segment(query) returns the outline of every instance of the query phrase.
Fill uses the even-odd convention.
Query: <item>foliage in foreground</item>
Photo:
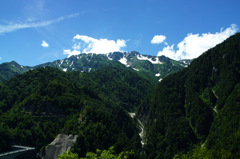
[[[58,159],[127,159],[135,154],[134,153],[133,151],[128,152],[130,151],[124,151],[119,154],[116,154],[114,150],[114,148],[113,146],[108,149],[110,150],[101,150],[97,149],[96,152],[97,153],[89,152],[88,152],[84,158],[79,158],[77,153],[73,153],[70,151],[63,152],[65,153],[63,154],[58,156]]]
[[[179,154],[175,155],[174,159],[231,159],[233,158],[232,153],[227,151],[222,149],[223,150],[216,151],[208,149],[204,146],[202,146],[198,145],[193,148],[193,149],[189,151],[185,154]]]

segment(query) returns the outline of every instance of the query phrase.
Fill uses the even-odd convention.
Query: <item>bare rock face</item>
[[[75,143],[77,139],[78,135],[69,135],[69,136],[65,134],[58,134],[58,135],[54,140],[54,141],[47,146],[45,150],[45,156],[42,157],[42,159],[57,159],[58,155],[62,154],[66,151],[69,151],[73,146]]]

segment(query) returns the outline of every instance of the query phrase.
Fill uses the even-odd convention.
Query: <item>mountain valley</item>
[[[83,158],[89,152],[93,152],[97,149],[106,150],[112,146],[118,155],[122,152],[133,151],[132,158],[195,158],[233,158],[240,158],[239,148],[240,136],[240,94],[240,34],[239,32],[222,43],[204,53],[198,58],[191,60],[176,61],[164,56],[154,56],[142,55],[137,52],[116,52],[105,54],[92,54],[92,53],[76,55],[62,60],[58,60],[31,67],[20,65],[14,61],[7,63],[0,64],[0,142],[0,152],[8,151],[13,144],[35,147],[44,157],[45,147],[53,141],[58,134],[78,135],[76,142],[70,151]]]

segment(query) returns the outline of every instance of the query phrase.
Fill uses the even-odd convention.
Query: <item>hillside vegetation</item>
[[[56,68],[46,67],[30,71],[18,76],[3,84],[0,89],[0,128],[1,134],[0,139],[3,146],[2,151],[8,148],[11,143],[32,146],[41,149],[53,140],[58,133],[75,134],[79,135],[74,151],[78,152],[80,156],[84,156],[86,152],[98,149],[106,149],[112,146],[115,147],[116,152],[120,152],[124,150],[136,150],[141,149],[141,140],[139,136],[139,129],[136,121],[132,120],[127,111],[134,111],[138,106],[143,96],[152,90],[150,83],[137,75],[133,70],[123,67],[110,67],[99,69],[98,71],[90,73],[72,72],[66,73]]]
[[[188,68],[167,77],[157,86],[153,98],[146,104],[141,107],[144,107],[150,103],[147,125],[148,125],[146,150],[148,158],[171,158],[176,154],[184,153],[192,148],[195,144],[201,144],[210,151],[215,152],[223,152],[228,153],[230,158],[240,158],[239,140],[240,127],[239,123],[240,119],[240,105],[239,101],[240,97],[239,93],[240,89],[240,34],[238,33],[225,41],[214,48],[209,50],[193,61]],[[215,155],[215,158],[222,157]],[[144,116],[144,111],[141,115]]]
[[[198,58],[193,60],[187,68],[181,69],[172,64],[176,62],[164,57],[153,57],[143,56],[135,52],[129,53],[111,53],[107,57],[83,54],[80,60],[97,67],[91,72],[89,66],[80,66],[77,62],[78,56],[40,66],[32,70],[25,68],[25,73],[14,74],[15,69],[10,71],[11,79],[0,83],[0,152],[8,150],[12,144],[18,144],[35,147],[43,153],[44,147],[48,144],[60,133],[78,135],[77,141],[72,150],[59,157],[72,156],[85,157],[86,154],[94,157],[108,154],[116,157],[128,152],[127,156],[131,158],[144,158],[148,159],[157,158],[165,159],[174,158],[240,158],[240,48],[240,32],[204,53]],[[159,65],[152,65],[156,62],[163,62],[162,66],[170,66],[171,70],[162,81],[155,85],[152,79],[147,80],[148,75],[157,73]],[[127,59],[128,64],[140,58],[138,62],[127,67],[119,62]],[[69,68],[73,69],[73,65],[88,71],[65,71]],[[13,65],[4,64],[4,68],[9,68]],[[99,59],[100,63],[88,58]],[[135,118],[128,113],[136,113]],[[144,125],[140,126],[139,118]],[[136,71],[136,68],[144,72]],[[102,64],[107,61],[108,65]],[[144,71],[149,73],[147,76]],[[47,66],[55,64],[51,67]]]

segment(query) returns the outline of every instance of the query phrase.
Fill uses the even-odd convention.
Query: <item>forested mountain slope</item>
[[[175,155],[186,151],[192,148],[192,146],[197,144],[204,145],[212,154],[212,158],[225,158],[221,155],[228,154],[227,158],[240,158],[240,151],[239,147],[240,143],[240,127],[239,123],[240,119],[240,62],[240,32],[215,47],[209,50],[196,59],[192,61],[189,67],[175,74],[169,76],[162,80],[157,87],[153,96],[148,102],[144,102],[142,107],[139,111],[141,116],[148,116],[147,124],[148,128],[146,136],[146,158],[171,158]],[[150,107],[146,110],[149,114],[144,114],[144,109],[148,108],[148,104]]]
[[[122,66],[114,67],[103,67],[93,72],[88,73],[74,72],[68,73],[70,74],[72,79],[76,80],[76,82],[85,87],[88,89],[93,90],[94,93],[99,95],[99,94],[103,93],[107,96],[105,97],[111,99],[120,105],[126,110],[130,111],[134,111],[137,107],[138,108],[141,102],[141,97],[145,96],[152,91],[153,87],[153,86],[149,81],[144,79],[140,76],[133,70],[129,68],[127,68],[121,65]]]
[[[30,67],[22,66],[17,63],[18,62],[13,61],[12,62],[6,63],[4,63],[0,64],[0,82],[3,82],[8,80],[16,76],[25,72],[30,69]]]
[[[72,72],[67,72],[54,68],[48,67],[31,70],[4,83],[0,87],[0,135],[1,147],[0,151],[5,151],[12,144],[18,144],[37,147],[38,150],[51,142],[58,133],[75,134],[79,135],[74,151],[79,153],[80,156],[84,156],[86,152],[98,149],[107,149],[113,145],[116,151],[120,152],[124,150],[133,150],[136,152],[141,149],[141,140],[139,134],[140,131],[137,122],[133,120],[128,113],[128,111],[134,111],[146,94],[152,90],[153,86],[146,80],[142,78],[131,69],[123,67],[104,67],[92,73]]]

